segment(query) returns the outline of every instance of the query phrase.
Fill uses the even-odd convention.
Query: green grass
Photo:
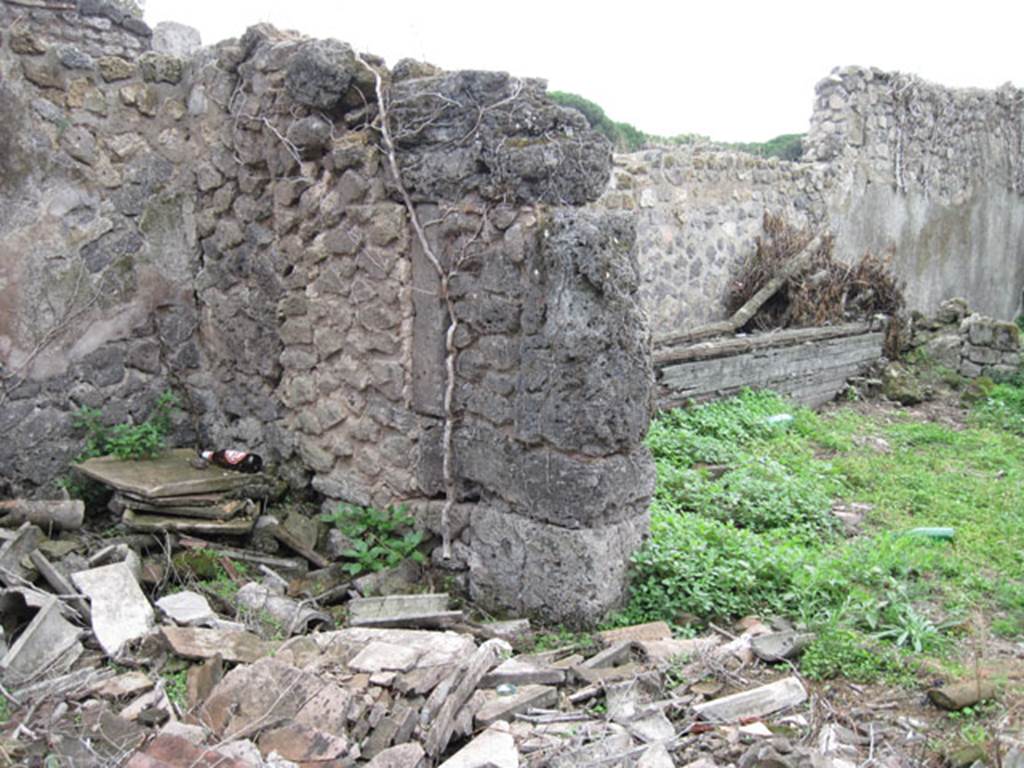
[[[941,655],[956,649],[956,627],[981,610],[1000,637],[1021,637],[1024,626],[1024,432],[1006,412],[1024,421],[1024,389],[1000,384],[976,408],[970,426],[962,429],[904,419],[874,419],[847,409],[825,416],[794,408],[772,393],[745,393],[728,401],[662,414],[651,427],[648,439],[658,470],[650,539],[634,557],[630,603],[616,621],[626,623],[663,619],[672,622],[725,620],[751,614],[786,616],[817,631],[819,638],[803,658],[804,673],[820,679],[842,674],[861,681],[894,675],[906,667],[899,658],[909,653]],[[842,538],[830,512],[833,501],[872,504],[858,538]],[[927,526],[954,526],[953,543],[905,536],[907,530]],[[769,416],[792,413],[788,426],[772,425]],[[702,466],[726,464],[727,470],[716,479]]]

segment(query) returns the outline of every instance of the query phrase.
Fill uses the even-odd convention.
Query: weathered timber
[[[820,327],[793,329],[783,329],[742,336],[702,342],[684,346],[657,346],[653,355],[655,364],[659,366],[732,356],[767,348],[781,348],[813,342],[825,341],[830,339],[864,335],[871,332],[871,324],[864,322]]]
[[[765,342],[759,342],[757,348],[723,356],[714,356],[706,350],[700,352],[701,359],[667,363],[657,367],[657,399],[659,408],[665,409],[682,405],[691,400],[700,401],[733,395],[746,387],[773,389],[802,404],[816,406],[831,399],[839,392],[850,377],[861,374],[883,356],[884,335],[878,331],[850,336],[837,336],[816,341],[804,340],[797,344],[769,345],[782,334],[765,334]],[[736,347],[729,339],[728,349],[735,351]]]
[[[0,501],[0,526],[16,527],[28,522],[47,530],[51,528],[63,530],[76,530],[81,528],[84,518],[85,504],[80,500],[29,500],[16,499]]]

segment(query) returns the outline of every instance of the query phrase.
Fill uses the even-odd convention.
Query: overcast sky
[[[1008,81],[1024,87],[1024,57],[1019,40],[1024,6],[991,0],[912,2],[905,0],[830,2],[706,0],[656,3],[645,0],[619,0],[611,4],[526,0],[498,2],[453,0],[365,0],[361,2],[286,0],[146,0],[146,20],[152,25],[168,19],[199,28],[205,45],[242,34],[247,26],[263,21],[318,37],[333,37],[382,56],[391,64],[408,55],[451,69],[492,69],[548,79],[549,89],[575,92],[600,104],[612,119],[628,122],[647,132],[660,134],[701,133],[723,141],[762,141],[779,134],[805,132],[812,111],[814,84],[836,66],[857,64],[915,73],[930,80],[953,86],[994,88]]]

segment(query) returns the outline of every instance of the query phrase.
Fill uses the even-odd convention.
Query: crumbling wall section
[[[150,50],[149,28],[105,3],[84,3],[80,13],[73,3],[0,3],[0,185],[0,486],[8,492],[31,493],[54,483],[80,448],[72,428],[72,412],[81,405],[99,409],[109,423],[143,419],[177,372],[183,374],[198,364],[198,348],[190,344],[195,306],[191,284],[195,259],[193,179],[189,164],[184,62]],[[182,422],[177,439],[190,440],[192,424]]]
[[[806,143],[806,160],[830,163],[841,170],[827,196],[828,220],[835,234],[837,256],[849,261],[870,250],[877,253],[893,249],[895,273],[907,283],[908,308],[932,315],[943,299],[958,295],[991,316],[1010,321],[1019,310],[1024,277],[1024,92],[1007,84],[994,91],[945,88],[906,74],[852,67],[837,71],[817,85],[815,109]]]
[[[42,204],[73,182],[89,205],[83,212],[67,203],[53,222],[30,209],[3,232],[0,331],[12,411],[5,411],[13,491],[33,492],[54,479],[77,449],[69,422],[76,406],[96,403],[110,423],[143,418],[156,394],[170,386],[189,410],[174,441],[256,449],[296,487],[313,487],[329,510],[339,502],[378,507],[404,502],[446,543],[435,556],[485,604],[581,624],[593,622],[623,599],[627,558],[644,534],[654,473],[642,443],[651,407],[650,339],[639,301],[634,228],[628,217],[581,207],[602,193],[611,165],[610,149],[579,114],[548,102],[542,82],[483,72],[448,73],[406,61],[393,70],[337,41],[316,41],[261,25],[183,60],[161,52],[98,58],[83,72],[60,59],[63,44],[37,39],[39,51],[20,54],[6,46],[0,61],[14,73],[16,103],[53,118],[38,136],[19,127],[2,138],[22,147],[27,184]],[[25,329],[34,321],[24,297],[47,289],[47,274],[58,256],[87,278],[92,303],[34,356]],[[25,60],[48,62],[57,80],[45,86],[20,76]],[[56,442],[66,449],[34,474],[14,457],[38,458]],[[445,472],[445,427],[452,431],[451,484]],[[439,514],[450,485],[454,488],[451,515]]]

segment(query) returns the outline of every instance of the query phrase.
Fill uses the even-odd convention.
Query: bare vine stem
[[[443,462],[442,468],[445,491],[445,501],[441,514],[442,555],[445,560],[451,558],[450,513],[456,497],[456,484],[453,460],[455,371],[457,351],[454,340],[458,322],[449,288],[452,270],[445,269],[430,243],[418,216],[411,198],[403,182],[394,142],[388,121],[389,115],[385,98],[382,77],[377,69],[369,65],[361,55],[356,54],[356,60],[374,76],[381,137],[388,165],[408,215],[419,245],[439,278],[440,286],[440,297],[444,301],[448,318],[448,325],[445,335],[445,384],[443,402],[444,419],[442,444]]]

